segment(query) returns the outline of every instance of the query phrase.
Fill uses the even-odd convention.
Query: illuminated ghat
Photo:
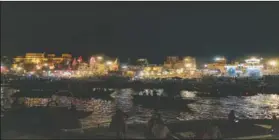
[[[13,69],[18,70],[24,69],[30,71],[28,70],[40,69],[44,67],[46,67],[50,69],[54,69],[55,66],[64,62],[65,63],[69,63],[72,59],[72,55],[70,54],[62,54],[61,56],[57,56],[54,54],[36,53],[25,53],[27,54],[23,57],[24,56],[18,56],[14,58],[14,60]]]

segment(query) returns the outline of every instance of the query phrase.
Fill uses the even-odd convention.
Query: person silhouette
[[[235,112],[234,110],[231,110],[228,116],[228,119],[230,123],[235,123],[236,119]]]

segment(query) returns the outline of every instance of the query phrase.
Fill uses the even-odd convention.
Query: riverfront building
[[[69,65],[71,60],[72,60],[72,55],[70,54],[62,54],[61,56],[57,56],[54,54],[36,53],[26,53],[25,56],[18,56],[13,59],[13,64],[12,68],[15,70],[24,70],[28,71],[35,70],[39,70],[43,68],[52,69],[53,69],[59,65],[59,64],[68,65]]]

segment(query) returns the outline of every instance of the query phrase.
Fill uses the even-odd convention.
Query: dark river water
[[[230,110],[235,110],[238,117],[244,119],[250,118],[257,119],[270,119],[274,113],[279,118],[279,95],[275,94],[267,95],[259,94],[255,96],[247,97],[237,97],[215,98],[196,97],[194,92],[185,91],[181,91],[181,95],[185,98],[191,98],[197,101],[184,107],[190,109],[190,111],[183,111],[161,110],[158,111],[161,113],[163,119],[168,122],[177,121],[192,120],[213,119],[226,118]],[[115,91],[111,96],[115,97],[113,101],[109,101],[92,99],[84,100],[74,99],[70,97],[64,97],[60,96],[54,97],[57,99],[60,106],[70,106],[71,99],[75,101],[74,102],[77,106],[77,108],[82,110],[93,111],[92,115],[80,120],[83,127],[89,127],[94,126],[101,123],[109,122],[116,108],[119,108],[126,112],[129,116],[128,123],[145,123],[151,116],[153,111],[152,109],[144,108],[138,105],[134,105],[132,100],[132,96],[135,92],[130,89],[121,89],[123,90]],[[45,106],[49,99],[37,98],[26,98],[21,101],[30,106]],[[12,101],[9,97],[15,90],[9,89],[3,90],[4,96],[3,98],[7,98],[6,100],[1,102],[8,109]],[[160,92],[163,93],[162,89]]]

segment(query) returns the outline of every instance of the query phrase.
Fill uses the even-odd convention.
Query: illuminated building
[[[226,70],[226,75],[230,76],[231,77],[236,77],[237,75],[237,65],[227,65],[225,66]]]
[[[152,78],[161,77],[163,69],[163,68],[162,66],[154,65],[151,65],[144,67],[142,71],[141,70],[139,74],[144,77],[148,78]]]
[[[190,70],[196,70],[196,62],[195,58],[189,56],[185,57],[181,60],[178,56],[169,56],[164,63],[164,67],[168,69],[183,69],[187,71]]]
[[[19,56],[15,57],[14,59],[14,63],[19,63],[21,62],[26,63],[30,63],[35,64],[51,62],[52,63],[60,63],[64,60],[67,59],[71,60],[72,59],[72,55],[70,54],[62,54],[62,56],[60,57],[58,57],[54,54],[47,54],[47,55],[44,53],[26,53],[25,57]]]
[[[73,62],[75,62],[75,66],[78,65],[77,67],[78,71],[77,75],[80,76],[91,76],[102,75],[111,74],[117,72],[119,68],[119,63],[117,58],[113,59],[108,57],[104,55],[94,55],[89,58],[88,63],[82,62],[75,59],[74,60]]]
[[[175,63],[181,60],[179,58],[178,56],[168,56],[166,62],[169,63]]]
[[[143,58],[139,59],[137,59],[136,64],[136,65],[141,66],[147,66],[149,64],[147,59]]]
[[[267,72],[268,70],[268,73],[272,74],[279,73],[279,58],[272,58],[268,59],[265,61],[265,66]]]
[[[206,68],[209,70],[216,70],[222,73],[225,73],[226,71],[226,67],[225,69],[226,63],[226,58],[222,57],[216,57],[215,59],[214,57],[214,62],[212,63],[206,64]]]
[[[196,59],[192,57],[188,56],[183,58],[184,66],[185,70],[188,71],[195,71],[196,69]]]
[[[127,71],[122,72],[122,76],[123,75],[127,77],[134,77],[136,75],[136,71],[127,70]]]
[[[189,77],[193,76],[196,72],[196,59],[193,57],[187,56],[182,59],[181,59],[177,56],[169,56],[164,63],[165,72],[164,70],[163,75],[163,76],[168,77]]]
[[[245,69],[244,68],[245,72],[245,75],[251,77],[261,77],[262,75],[262,71],[264,67],[263,66],[261,62],[261,59],[255,57],[251,57],[251,58],[245,60],[245,62],[243,66]]]
[[[178,56],[168,56],[165,62],[164,63],[164,67],[168,68],[169,69],[173,69],[175,67],[181,67],[179,66],[183,65],[180,60]]]
[[[40,67],[47,67],[51,69],[52,69],[56,66],[55,65],[66,63],[64,64],[69,64],[72,59],[72,55],[70,54],[61,54],[63,55],[58,57],[54,54],[36,53],[26,53],[26,55],[24,56],[18,56],[14,58],[14,62],[13,67],[15,69],[20,66],[21,67],[28,70],[37,69],[35,68],[40,69]]]
[[[152,65],[150,66],[144,67],[144,71],[151,72],[153,71],[155,73],[161,73],[163,68],[162,66],[155,66],[157,65],[153,66]]]

